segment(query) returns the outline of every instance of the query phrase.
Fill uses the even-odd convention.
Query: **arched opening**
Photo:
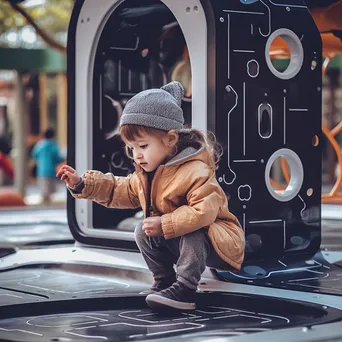
[[[120,176],[124,176],[134,171],[134,167],[131,161],[124,154],[123,144],[118,136],[120,117],[125,105],[130,98],[141,91],[151,88],[158,88],[167,83],[174,80],[180,81],[186,89],[182,104],[186,125],[191,125],[192,89],[190,57],[182,29],[170,9],[159,0],[137,1],[125,1],[116,8],[107,21],[102,31],[96,51],[93,84],[93,150],[93,168]],[[93,208],[93,228],[115,228],[126,231],[133,231],[135,226],[142,218],[141,212],[137,210],[108,210],[94,203]]]

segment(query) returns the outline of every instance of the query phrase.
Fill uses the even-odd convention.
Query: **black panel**
[[[339,296],[342,296],[342,270],[338,263],[332,265],[326,261],[320,252],[312,258],[299,260],[299,257],[279,260],[270,260],[253,264],[245,264],[241,271],[237,273],[222,271],[214,271],[220,280],[258,286],[263,286],[273,288],[279,288],[296,291],[310,292],[314,292]]]
[[[296,1],[226,1],[212,0],[216,24],[216,66],[216,133],[219,141],[226,150],[217,175],[220,183],[230,199],[229,204],[230,209],[239,219],[245,231],[246,239],[246,262],[297,255],[299,259],[314,255],[320,246],[321,238],[321,224],[320,220],[321,202],[321,147],[312,145],[314,136],[321,137],[321,42],[319,33],[309,13],[303,3]],[[303,182],[297,195],[292,199],[281,201],[272,197],[266,185],[265,176],[266,165],[273,153],[285,148],[293,151],[300,159],[303,166]],[[281,79],[273,73],[266,62],[265,49],[268,38],[275,30],[285,28],[291,30],[303,46],[304,56],[303,64],[299,72],[290,79]],[[317,64],[315,70],[311,69],[313,59]],[[307,194],[307,189],[313,189],[313,195]],[[294,172],[291,176],[297,177],[298,173]]]

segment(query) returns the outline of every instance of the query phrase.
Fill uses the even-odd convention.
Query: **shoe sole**
[[[188,302],[190,303],[176,301],[156,294],[150,294],[146,297],[146,301],[148,305],[151,309],[157,310],[161,310],[169,308],[179,310],[184,310],[188,311],[197,309],[196,308],[196,304],[194,303]]]
[[[139,294],[147,295],[152,294],[158,293],[159,291],[144,290],[144,291],[139,292]]]

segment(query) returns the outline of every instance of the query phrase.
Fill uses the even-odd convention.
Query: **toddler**
[[[143,208],[145,220],[135,228],[135,240],[155,280],[146,298],[147,304],[154,309],[171,308],[182,310],[195,310],[195,295],[200,278],[206,266],[224,269],[240,269],[243,260],[245,243],[243,230],[237,219],[229,210],[226,195],[215,178],[215,169],[220,157],[213,141],[209,140],[206,135],[196,129],[185,129],[181,103],[184,92],[183,86],[178,82],[172,82],[159,89],[151,89],[140,92],[128,101],[122,114],[120,124],[120,136],[125,143],[127,155],[134,160],[136,171],[125,178],[92,170],[87,171],[80,177],[72,167],[65,165],[59,169],[57,176],[64,180],[73,196],[92,200],[107,207],[116,208]]]

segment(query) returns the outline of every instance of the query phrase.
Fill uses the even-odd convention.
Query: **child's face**
[[[137,138],[135,141],[131,141],[126,144],[132,150],[134,161],[139,165],[147,172],[151,172],[157,169],[160,164],[167,159],[169,155],[171,150],[168,146],[167,141],[167,133],[165,138],[157,136],[142,134],[142,136]]]

